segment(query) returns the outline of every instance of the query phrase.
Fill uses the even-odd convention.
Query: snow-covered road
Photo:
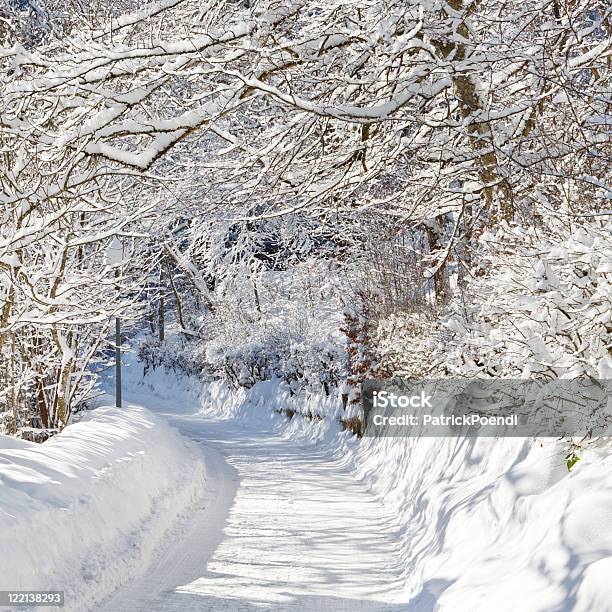
[[[190,518],[161,553],[154,566],[138,579],[116,594],[99,609],[105,612],[173,611],[312,611],[361,610],[394,611],[406,608],[402,605],[400,571],[397,554],[397,532],[393,517],[341,463],[313,446],[300,446],[273,433],[250,430],[232,421],[212,421],[195,416],[168,415],[169,420],[187,437],[200,443],[208,466],[207,495],[203,507]]]

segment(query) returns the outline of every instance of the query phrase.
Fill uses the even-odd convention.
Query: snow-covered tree
[[[204,9],[196,0],[166,0],[144,3],[41,3],[38,15],[45,36],[25,38],[23,24],[35,16],[25,5],[1,12],[0,179],[3,205],[0,263],[3,290],[0,308],[0,352],[14,357],[15,332],[27,324],[49,327],[50,343],[58,348],[59,380],[70,378],[70,347],[52,326],[83,325],[109,318],[109,304],[97,294],[117,282],[128,293],[131,285],[100,265],[100,251],[113,234],[137,236],[149,241],[146,278],[155,270],[157,301],[171,295],[181,309],[182,329],[198,334],[197,312],[189,325],[174,278],[209,315],[233,285],[247,291],[257,311],[269,231],[275,218],[291,216],[343,232],[341,247],[331,257],[348,263],[353,294],[369,290],[384,298],[378,317],[398,307],[397,274],[413,279],[412,306],[428,302],[433,288],[437,310],[454,300],[452,292],[468,303],[479,285],[466,280],[489,278],[489,233],[502,223],[518,235],[532,227],[536,237],[528,247],[537,250],[570,236],[550,228],[573,226],[582,219],[605,219],[609,208],[609,108],[611,40],[610,8],[604,2],[557,0],[447,2],[393,1],[322,3],[317,0],[218,2]],[[402,258],[396,249],[384,258],[363,258],[363,219],[373,227],[385,220],[385,241],[408,241],[414,256]],[[495,262],[502,276],[511,258]],[[233,231],[234,248],[220,245]],[[316,234],[312,226],[303,233],[310,241]],[[358,262],[363,265],[361,277],[354,271]]]

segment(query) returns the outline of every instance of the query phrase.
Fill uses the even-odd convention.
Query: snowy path
[[[343,466],[313,447],[301,447],[274,434],[257,432],[226,421],[210,421],[199,418],[168,416],[184,435],[201,443],[209,468],[206,506],[191,517],[174,540],[145,575],[120,591],[99,609],[105,612],[173,611],[302,611],[371,610],[393,612],[406,608],[392,601],[401,601],[393,521],[383,508]]]

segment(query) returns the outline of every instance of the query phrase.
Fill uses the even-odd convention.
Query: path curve
[[[103,612],[269,611],[284,612],[368,611],[395,612],[406,608],[398,602],[401,589],[397,558],[397,538],[393,518],[345,466],[314,446],[300,446],[271,432],[252,431],[230,421],[214,421],[174,414],[167,417],[186,436],[200,443],[208,465],[207,494],[201,508],[192,515],[146,573],[116,594],[99,609]]]

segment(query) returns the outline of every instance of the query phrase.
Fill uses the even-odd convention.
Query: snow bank
[[[47,443],[39,445],[0,435],[0,590],[15,589],[38,590],[52,589],[65,591],[66,610],[83,611],[90,608],[128,580],[153,559],[157,548],[181,516],[199,500],[204,488],[205,470],[200,451],[157,417],[143,408],[132,405],[124,409],[100,408],[86,415],[82,421],[71,425]]]
[[[338,400],[316,396],[293,398],[280,384],[270,381],[236,393],[219,383],[205,386],[202,398],[204,412],[213,412],[254,425],[278,427],[279,435],[325,447],[338,459],[352,465],[368,488],[396,512],[400,530],[405,577],[407,609],[419,612],[514,612],[518,610],[567,612],[612,611],[612,443],[603,441],[580,452],[582,458],[570,474],[563,462],[567,443],[545,439],[461,439],[457,438],[361,439],[340,432],[336,421],[342,409]],[[326,415],[322,421],[295,415],[291,420],[277,412],[285,407],[309,415]]]
[[[600,568],[612,562],[612,456],[609,445],[581,452],[583,458],[570,474],[564,464],[565,444],[556,441],[527,439],[468,439],[450,438],[364,440],[355,451],[357,465],[363,477],[396,511],[403,527],[403,554],[406,561],[406,586],[416,609],[435,599],[439,610],[467,611],[484,610],[509,611],[521,610],[572,611],[612,610],[612,591]]]

